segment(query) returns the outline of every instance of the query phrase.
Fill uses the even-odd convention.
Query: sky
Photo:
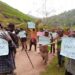
[[[2,1],[15,8],[16,9],[17,9],[26,14],[27,14],[40,18],[51,16],[59,14],[65,11],[72,10],[70,9],[75,9],[75,0],[0,0],[1,1]]]

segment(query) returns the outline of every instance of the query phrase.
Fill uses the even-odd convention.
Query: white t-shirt
[[[59,35],[55,32],[52,33],[53,39],[54,39]]]
[[[18,33],[18,37],[23,38],[27,37],[26,36],[26,31],[21,31]]]

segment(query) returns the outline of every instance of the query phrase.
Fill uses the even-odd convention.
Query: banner
[[[1,38],[0,39],[0,56],[7,55],[9,54],[9,49],[8,42],[5,40]]]
[[[44,36],[40,36],[39,39],[39,44],[45,45],[49,45],[50,43],[50,39],[49,38]]]
[[[64,37],[63,39],[62,37],[61,50],[60,54],[66,57],[70,58],[75,59],[75,38],[69,37]]]
[[[33,22],[28,22],[28,28],[35,28],[35,23]]]

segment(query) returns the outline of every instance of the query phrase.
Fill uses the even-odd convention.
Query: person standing
[[[51,45],[51,49],[50,53],[55,53],[55,49],[53,41],[53,37],[51,32],[50,35],[50,39],[52,44]]]
[[[15,52],[16,53],[16,48],[17,48],[17,41],[19,41],[17,40],[18,37],[17,36],[15,32],[15,25],[13,23],[10,23],[8,24],[8,30],[7,30],[11,38],[11,37],[14,44],[14,46],[11,46],[11,49],[14,49]],[[15,47],[14,47],[15,46]]]
[[[30,41],[29,50],[30,52],[33,44],[35,48],[35,52],[36,51],[37,41],[37,34],[35,29],[33,29],[30,34]]]
[[[59,31],[58,33],[57,42],[57,52],[58,64],[59,67],[63,67],[64,65],[65,59],[64,61],[64,56],[60,55],[61,48],[62,38],[64,34],[64,32],[63,31]]]
[[[13,75],[14,71],[15,67],[16,69],[15,64],[14,53],[14,49],[11,48],[10,44],[12,43],[12,39],[7,31],[3,29],[3,27],[1,23],[0,25],[0,39],[3,39],[7,41],[8,43],[8,54],[7,55],[3,55],[1,56],[0,54],[0,75]],[[1,50],[1,49],[0,48],[0,50]]]
[[[48,61],[48,44],[50,44],[50,38],[48,37],[49,36],[49,32],[44,32],[44,35],[39,37],[39,48],[40,48],[40,53],[44,62],[44,64],[47,64],[47,61]],[[42,42],[40,42],[40,37],[43,37],[41,38],[42,41],[42,38],[46,38],[43,40],[43,43]],[[45,44],[44,44],[45,43]]]
[[[54,39],[58,36],[57,33],[53,30],[51,34],[50,32],[51,36],[51,44],[52,42],[51,47],[51,53],[55,54],[56,46],[56,39]]]
[[[65,75],[75,75],[75,59],[68,58],[65,66],[66,72],[65,70]],[[75,38],[75,32],[72,31],[72,34],[69,30],[69,33],[67,35],[70,37]]]
[[[25,49],[26,51],[27,47],[27,43],[26,45],[27,38],[27,34],[25,30],[21,28],[19,33],[18,34],[18,38],[19,36],[22,46],[22,50]]]

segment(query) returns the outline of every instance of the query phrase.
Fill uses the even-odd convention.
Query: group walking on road
[[[21,51],[25,50],[26,52],[27,53],[31,51],[32,51],[32,46],[34,46],[34,51],[37,52],[37,45],[39,46],[39,50],[40,56],[41,56],[44,63],[46,65],[48,61],[48,57],[49,59],[48,55],[51,54],[54,56],[57,55],[58,63],[57,63],[59,67],[63,67],[65,62],[65,57],[60,54],[61,50],[61,45],[63,36],[64,37],[75,37],[75,33],[74,31],[70,31],[69,29],[65,31],[62,29],[55,30],[57,29],[51,30],[43,30],[42,28],[37,31],[37,30],[33,28],[32,30],[31,28],[29,34],[28,31],[22,28],[18,29],[16,29],[14,24],[13,23],[9,23],[8,27],[6,28],[5,29],[1,23],[0,26],[0,49],[1,51],[1,47],[3,47],[3,49],[2,53],[0,52],[0,75],[15,75],[14,70],[16,69],[15,62],[15,57],[17,50],[16,52],[17,47],[18,49],[20,45],[21,47]],[[75,71],[74,73],[75,67],[74,68],[75,62],[75,60],[71,59],[70,58],[68,62],[68,66],[66,66],[66,70],[65,75],[75,75]],[[32,65],[33,65],[30,58],[28,54],[27,55],[28,57]],[[74,66],[70,69],[68,68],[70,67],[69,64],[70,65]],[[4,42],[6,43],[1,43]],[[6,48],[8,49],[5,49]]]

